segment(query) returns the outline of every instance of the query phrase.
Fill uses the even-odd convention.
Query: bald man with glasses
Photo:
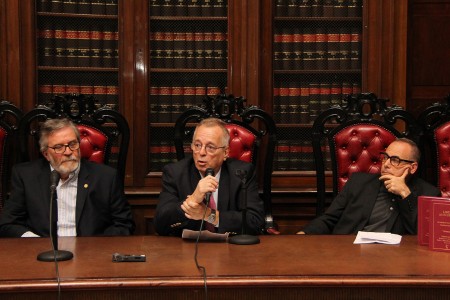
[[[405,138],[399,138],[390,144],[385,152],[380,153],[382,163],[381,174],[357,173],[353,174],[342,190],[323,215],[318,217],[305,226],[298,234],[355,234],[359,231],[388,232],[402,235],[406,234],[417,235],[417,200],[419,195],[434,196],[440,196],[440,190],[416,176],[420,155],[420,151],[414,142]]]
[[[258,185],[256,179],[256,173],[252,164],[229,158],[229,134],[224,122],[216,118],[208,118],[201,121],[195,129],[191,145],[192,157],[188,157],[178,162],[166,165],[163,169],[162,182],[162,188],[156,210],[155,221],[156,232],[161,235],[181,235],[183,229],[199,230],[202,218],[204,222],[204,229],[214,232],[223,233],[240,233],[242,226],[242,215],[240,201],[242,186],[241,178],[236,175],[236,171],[240,170],[247,174],[247,228],[249,234],[256,234],[261,232],[264,222],[264,214],[263,203],[258,194]],[[207,193],[211,193],[210,204],[208,207],[204,200]],[[207,168],[215,171],[213,176],[206,173]]]

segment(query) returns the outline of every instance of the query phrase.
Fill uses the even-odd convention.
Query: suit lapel
[[[49,207],[50,203],[50,177],[51,171],[49,163],[43,159],[43,163],[41,169],[41,173],[39,177],[38,175],[38,183],[39,187],[36,187],[41,190],[41,192],[36,194],[44,195],[44,199],[41,200],[45,202],[45,207]],[[49,214],[49,210],[46,210],[47,218],[49,217],[48,212]]]
[[[230,198],[230,177],[226,162],[224,162],[221,169],[218,194],[219,199],[218,200],[218,209],[219,211],[223,211],[228,210]]]
[[[83,210],[84,205],[87,199],[88,194],[90,186],[88,178],[89,177],[89,173],[87,169],[87,165],[86,164],[81,162],[80,171],[78,177],[77,191],[76,204],[76,226],[78,227],[80,217]]]

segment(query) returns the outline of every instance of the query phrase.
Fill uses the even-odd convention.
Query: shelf
[[[326,22],[341,22],[346,21],[344,22],[358,21],[362,21],[362,17],[274,17],[275,22],[276,21],[306,21],[311,22],[309,21]]]
[[[274,74],[361,74],[361,69],[349,69],[341,70],[335,69],[333,70],[273,70]]]
[[[49,17],[54,17],[75,18],[79,18],[100,19],[109,19],[117,21],[118,16],[116,15],[96,14],[87,14],[67,13],[63,13],[43,12],[38,12],[37,14],[38,16]]]
[[[87,67],[63,67],[43,66],[38,66],[38,70],[43,71],[69,71],[88,72],[118,72],[119,68],[107,68]]]
[[[179,69],[159,68],[150,68],[151,73],[152,72],[163,73],[227,73],[227,69]]]
[[[216,17],[210,16],[212,17],[196,16],[191,17],[185,16],[150,16],[150,21],[200,21],[228,21],[228,17]]]

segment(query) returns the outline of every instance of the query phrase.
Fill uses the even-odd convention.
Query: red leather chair
[[[4,100],[0,102],[0,174],[1,178],[0,182],[1,186],[0,191],[0,213],[3,207],[3,204],[8,195],[9,189],[9,180],[11,167],[15,162],[17,158],[15,154],[17,153],[16,145],[17,131],[19,122],[23,114],[21,110],[11,103]]]
[[[426,153],[425,158],[430,160],[426,161],[428,168],[426,171],[427,179],[440,188],[443,197],[450,197],[450,94],[446,98],[444,103],[435,103],[427,108],[420,114],[418,119],[424,131],[425,139],[425,143],[422,144],[422,152]]]
[[[201,120],[210,117],[217,117],[227,122],[226,126],[230,134],[230,157],[252,163],[258,168],[259,180],[262,190],[261,196],[263,200],[265,209],[265,224],[264,233],[271,234],[279,234],[272,216],[271,193],[271,182],[273,166],[273,160],[276,142],[276,126],[271,116],[261,109],[255,106],[245,107],[244,105],[246,100],[242,97],[236,98],[232,95],[218,95],[216,98],[206,97],[202,107],[193,107],[184,112],[177,120],[175,126],[175,137],[174,141],[178,160],[183,159],[188,152],[191,152],[190,148],[193,132],[196,127],[192,123],[197,123]]]
[[[124,117],[117,111],[105,106],[96,109],[95,100],[91,97],[87,97],[81,94],[66,94],[66,95],[54,97],[51,102],[45,105],[39,105],[24,115],[19,125],[20,151],[20,156],[22,161],[26,161],[37,158],[40,154],[38,144],[39,134],[39,127],[41,123],[50,118],[69,118],[75,123],[80,132],[80,142],[81,156],[86,159],[99,163],[110,165],[116,168],[122,179],[125,179],[125,168],[130,136],[130,132],[128,123]]]
[[[317,197],[316,216],[320,215],[324,212],[326,204],[326,174],[331,173],[333,198],[340,192],[352,173],[359,172],[379,173],[381,168],[380,153],[386,149],[388,145],[398,137],[406,137],[418,142],[420,137],[420,127],[412,115],[398,106],[386,106],[387,99],[378,99],[372,92],[354,95],[349,95],[346,100],[346,104],[333,106],[319,115],[314,122],[312,130],[312,141],[317,174]],[[399,125],[405,127],[404,132],[396,129]]]

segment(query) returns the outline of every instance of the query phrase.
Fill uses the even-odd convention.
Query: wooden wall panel
[[[408,63],[408,96],[407,107],[416,115],[433,102],[442,101],[443,97],[450,93],[450,5],[449,1],[441,0],[415,0],[410,2],[409,8],[410,20],[408,32]]]

